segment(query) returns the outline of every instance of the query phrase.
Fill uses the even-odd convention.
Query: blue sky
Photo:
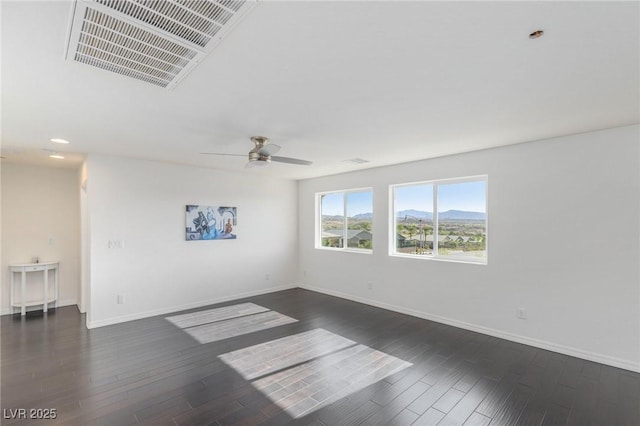
[[[457,210],[479,212],[486,213],[486,182],[482,181],[475,181],[450,184],[440,184],[438,187],[438,210],[442,212],[450,210]],[[433,192],[432,185],[419,185],[417,186],[405,186],[396,188],[396,207],[397,211],[413,209],[423,211],[432,212],[432,204]]]
[[[372,212],[372,192],[355,192],[347,195],[347,205],[348,207],[347,216],[353,216],[362,213],[367,213]],[[322,201],[322,215],[344,215],[343,204],[344,197],[343,193],[324,194]]]
[[[432,185],[422,185],[418,186],[406,186],[396,187],[395,189],[396,211],[410,210],[412,209],[421,211],[432,212],[433,208],[432,206],[433,202],[433,189]]]
[[[458,210],[479,212],[486,213],[486,182],[482,181],[475,181],[453,184],[443,185],[439,185],[438,190],[438,211]]]
[[[475,181],[450,184],[441,184],[438,188],[438,210],[442,212],[450,210],[460,210],[486,213],[486,181]],[[412,209],[431,212],[432,208],[433,189],[432,185],[416,185],[414,186],[403,186],[395,188],[396,200],[396,210],[399,211]],[[356,192],[347,195],[348,216],[364,213],[372,212],[372,192]],[[344,213],[343,207],[344,193],[333,193],[324,195],[322,201],[322,215],[340,215]]]

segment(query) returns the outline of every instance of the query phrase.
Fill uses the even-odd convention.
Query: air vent
[[[354,159],[343,160],[344,162],[348,162],[356,164],[362,164],[370,162],[371,161],[360,158],[352,158]]]
[[[227,0],[78,0],[74,12],[67,51],[67,59],[86,64],[162,87],[172,88],[198,63],[213,50],[237,21],[255,6],[255,1]]]
[[[90,8],[86,8],[74,60],[120,74],[165,87],[178,75],[193,58],[197,56],[197,51],[190,49],[140,28]]]

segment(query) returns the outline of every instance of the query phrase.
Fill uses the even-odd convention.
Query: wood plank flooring
[[[300,289],[293,289],[181,313],[186,325],[191,319],[213,314],[193,313],[246,303],[245,308],[260,316],[262,307],[298,321],[202,344],[163,316],[90,330],[84,328],[85,318],[73,307],[58,308],[46,314],[39,312],[1,318],[1,395],[3,425],[43,424],[52,425],[225,425],[229,424],[367,425],[640,425],[640,374],[623,370]],[[269,396],[273,382],[296,383],[297,374],[329,372],[333,354],[364,347],[378,362],[408,363],[406,367],[346,392],[327,391],[334,398],[320,408],[301,405],[298,411],[288,411]],[[277,350],[268,353],[267,346],[306,333],[319,333],[316,346],[308,347],[308,357],[278,361]],[[276,365],[267,369],[248,359],[230,366],[252,347]],[[40,420],[30,418],[30,409],[56,409],[56,419]],[[19,408],[26,408],[26,418],[7,418]],[[358,373],[367,378],[372,369],[363,369]],[[305,375],[310,383],[322,376]]]

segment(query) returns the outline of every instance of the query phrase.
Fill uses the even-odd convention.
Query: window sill
[[[432,255],[416,255],[406,254],[390,253],[389,256],[392,257],[411,259],[427,260],[454,263],[460,263],[487,266],[488,262],[487,258],[475,260],[472,258],[456,258],[436,257]]]
[[[336,248],[324,247],[320,246],[320,247],[316,246],[315,249],[320,250],[322,250],[332,252],[345,252],[350,253],[367,254],[369,255],[373,253],[373,249],[367,249],[345,248]]]

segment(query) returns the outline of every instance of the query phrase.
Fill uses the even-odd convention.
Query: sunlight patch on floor
[[[413,364],[322,329],[315,329],[310,331],[290,336],[220,355],[221,359],[247,380],[253,380],[253,385],[294,418],[300,417],[362,389]]]
[[[189,334],[200,343],[204,344],[259,331],[290,323],[297,322],[297,320],[253,303],[244,303],[236,305],[167,317],[166,319]]]

